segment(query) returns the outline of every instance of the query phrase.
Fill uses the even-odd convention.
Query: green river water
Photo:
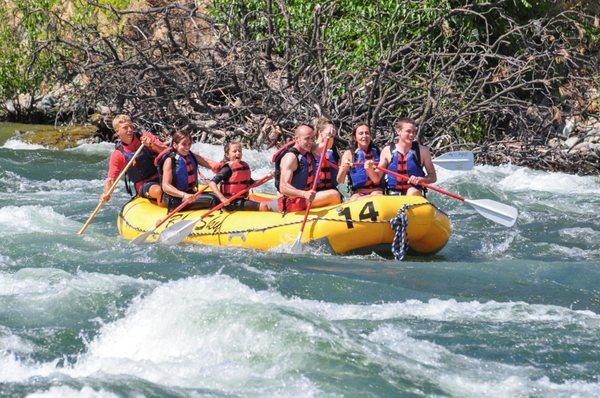
[[[97,204],[112,144],[84,144],[69,150],[52,150],[9,139],[15,126],[0,131],[0,396],[261,397],[600,397],[600,178],[537,171],[513,166],[477,166],[471,173],[439,170],[439,186],[470,198],[487,198],[516,206],[521,214],[514,228],[497,226],[457,200],[432,193],[429,199],[451,216],[454,232],[446,247],[434,257],[414,257],[398,262],[376,256],[336,256],[314,253],[300,255],[198,246],[130,245],[119,237],[115,223],[119,208],[129,199],[121,186],[83,237],[75,234]],[[246,150],[245,157],[258,177],[270,170],[271,153]],[[192,148],[216,160],[222,156],[222,148],[197,143]]]

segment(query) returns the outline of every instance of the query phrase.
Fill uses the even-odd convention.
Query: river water
[[[128,197],[121,186],[84,235],[75,235],[96,205],[106,171],[110,144],[82,145],[72,150],[54,151],[10,140],[0,143],[0,309],[0,396],[112,397],[117,396],[174,396],[335,397],[340,396],[595,397],[600,396],[600,178],[534,171],[514,166],[478,166],[470,173],[439,170],[439,186],[472,199],[488,198],[518,207],[520,217],[513,229],[496,225],[454,199],[432,193],[429,198],[451,216],[454,231],[450,241],[440,253],[431,257],[408,257],[403,263],[371,256],[337,256],[309,253],[301,255],[194,246],[130,245],[118,236],[115,216]],[[244,154],[258,178],[268,172],[270,154],[248,151]],[[196,144],[193,148],[217,160],[221,155],[221,147]]]

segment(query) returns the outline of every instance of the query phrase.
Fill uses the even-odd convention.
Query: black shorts
[[[219,199],[214,195],[210,193],[203,193],[193,202],[187,205],[182,211],[204,209],[209,209],[215,206],[220,203]],[[168,210],[170,211],[174,209],[182,203],[182,199],[171,196],[163,192],[163,200],[166,202]]]
[[[249,211],[258,211],[260,207],[260,203],[252,200],[246,199],[238,199],[233,202],[225,207],[228,211],[242,210]]]

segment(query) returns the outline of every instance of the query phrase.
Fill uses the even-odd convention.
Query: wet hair
[[[354,126],[352,130],[351,143],[351,149],[353,153],[358,147],[358,144],[356,140],[356,133],[359,127],[363,126],[367,126],[369,128],[369,132],[371,130],[369,124],[366,122],[360,122]],[[369,145],[369,150],[373,144],[372,139]]]
[[[237,140],[234,140],[230,141],[226,141],[224,147],[224,156],[223,160],[224,162],[228,162],[229,161],[228,157],[228,153],[232,145],[240,145],[240,147],[242,146],[241,142]]]
[[[325,129],[326,126],[331,125],[335,126],[335,124],[329,119],[325,117],[320,116],[314,120],[314,130],[318,139],[319,132]],[[338,140],[335,135],[333,138],[333,143],[331,149],[333,152],[334,159],[338,162],[340,157],[339,152],[337,145]]]
[[[122,124],[128,122],[128,123],[132,123],[132,118],[128,115],[123,114],[119,114],[113,119],[112,124],[114,130],[116,131],[119,127]]]
[[[314,130],[315,130],[317,134],[324,129],[327,125],[334,125],[334,123],[330,120],[326,118],[321,116],[321,117],[316,118],[314,122]]]
[[[171,146],[173,146],[181,142],[186,138],[190,140],[190,142],[193,142],[192,138],[191,133],[187,131],[178,130],[173,133],[173,134],[171,138]]]
[[[416,127],[417,125],[416,121],[413,119],[408,117],[404,117],[397,120],[394,125],[394,130],[397,130],[401,128],[403,124],[411,124]]]

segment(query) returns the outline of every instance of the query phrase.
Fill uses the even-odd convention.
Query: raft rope
[[[302,220],[298,220],[259,228],[250,228],[234,230],[220,231],[196,232],[191,232],[190,237],[211,236],[219,235],[240,234],[254,232],[263,232],[271,229],[293,225],[298,225],[302,223]],[[384,224],[391,223],[394,231],[394,241],[396,241],[396,235],[398,234],[394,226],[394,222],[398,217],[399,214],[403,214],[405,220],[404,222],[407,226],[406,217],[406,210],[421,206],[432,205],[431,203],[419,203],[421,204],[404,205],[398,212],[395,218],[389,221],[385,220],[378,221],[366,220],[357,220],[353,219],[352,222],[356,224]],[[346,223],[347,219],[321,217],[315,216],[317,217],[308,218],[307,222],[318,221],[332,221]],[[147,232],[146,230],[135,226],[128,222],[121,211],[119,214],[119,218],[130,228],[139,232]],[[402,240],[406,246],[407,244],[407,240],[403,235]],[[402,233],[405,235],[406,231]]]
[[[405,205],[399,209],[395,217],[389,221],[394,232],[394,236],[393,240],[391,244],[391,250],[394,257],[397,261],[403,261],[407,251],[408,247],[408,241],[406,232],[408,224],[406,212],[411,206]]]

